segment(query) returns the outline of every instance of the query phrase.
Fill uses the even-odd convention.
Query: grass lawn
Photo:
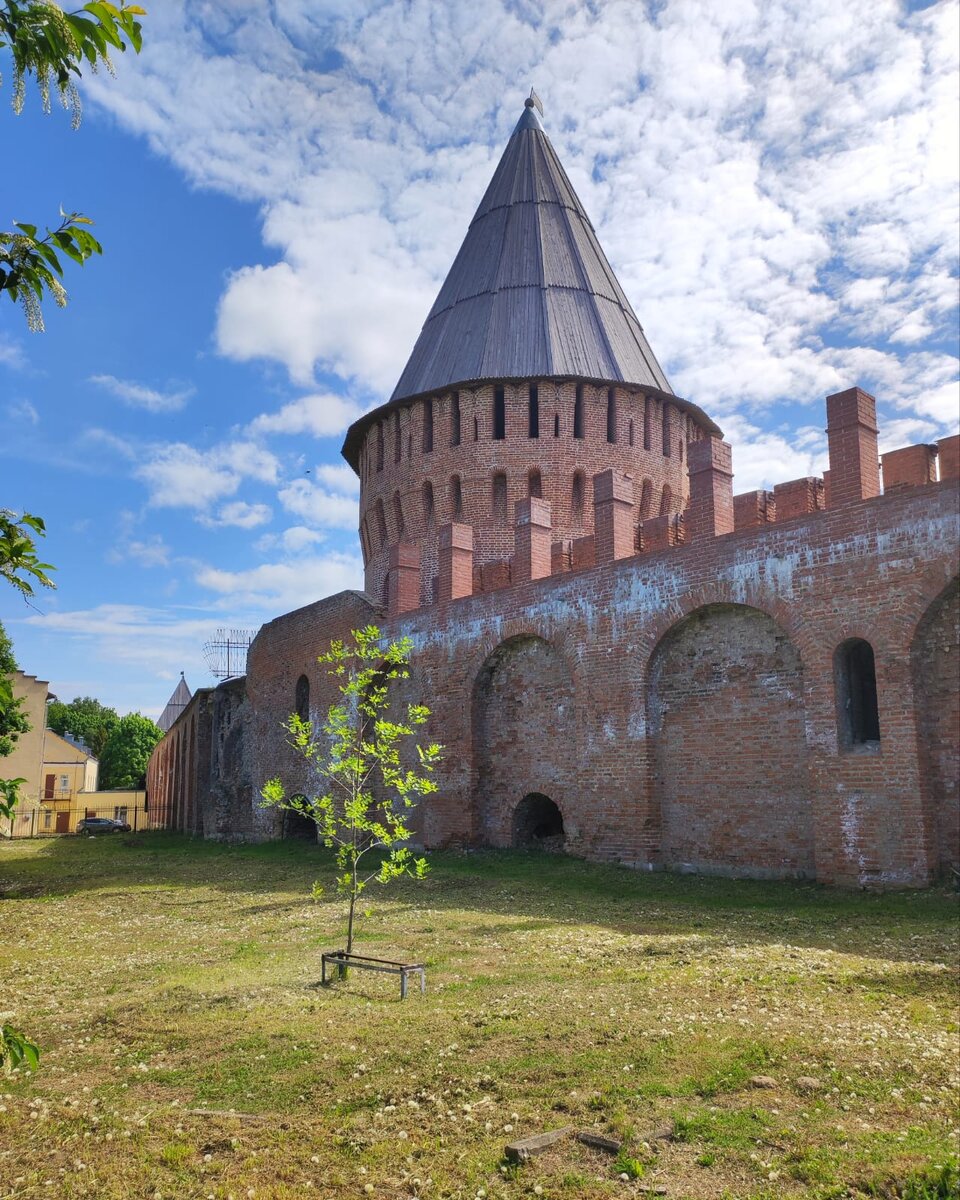
[[[320,951],[341,945],[344,905],[334,897],[316,904],[308,896],[314,878],[332,878],[331,859],[320,847],[295,843],[230,848],[163,834],[0,844],[0,1005],[43,1046],[41,1069],[0,1078],[0,1197],[180,1198],[425,1197],[731,1197],[954,1197],[958,1143],[957,896],[943,892],[880,895],[843,893],[810,886],[651,875],[526,854],[433,854],[429,879],[369,893],[374,913],[361,924],[360,953],[427,961],[428,991],[400,1003],[397,979],[356,972],[327,990],[318,988]],[[618,1159],[568,1139],[518,1168],[504,1164],[504,1143],[567,1124],[627,1142]]]

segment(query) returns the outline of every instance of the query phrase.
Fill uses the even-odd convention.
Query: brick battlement
[[[859,443],[851,450],[850,431],[865,430],[868,446],[877,433],[874,397],[857,388],[828,398],[828,413],[843,426],[831,440],[831,469],[824,478],[806,477],[778,484],[772,489],[732,495],[732,449],[718,437],[700,431],[678,457],[687,463],[688,484],[679,492],[685,506],[655,515],[642,516],[644,479],[638,501],[635,476],[610,467],[582,482],[581,503],[591,497],[593,532],[577,537],[564,536],[569,530],[555,527],[551,502],[537,496],[515,501],[516,519],[511,531],[512,552],[484,559],[477,551],[483,531],[462,522],[439,529],[437,557],[440,587],[427,587],[420,573],[419,547],[407,542],[389,547],[386,593],[390,613],[427,607],[437,599],[449,600],[492,591],[554,575],[587,570],[621,558],[654,554],[710,538],[814,516],[858,501],[879,499],[881,471],[886,492],[960,479],[960,434],[931,445],[919,445],[885,453],[878,462],[876,491]],[[451,594],[452,555],[458,556],[459,584]],[[456,549],[450,541],[450,529],[460,530]],[[402,591],[408,600],[399,609],[394,597]],[[397,570],[402,557],[407,567]],[[504,528],[500,546],[507,541]]]

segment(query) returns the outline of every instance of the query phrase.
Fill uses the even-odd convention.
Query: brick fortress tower
[[[590,565],[594,555],[594,476],[612,469],[607,497],[619,510],[623,554],[637,550],[637,530],[646,527],[648,548],[671,542],[669,521],[686,506],[689,493],[687,443],[721,436],[718,428],[698,407],[674,395],[541,123],[538,100],[529,98],[389,402],[362,417],[349,429],[342,452],[361,479],[360,528],[367,594],[396,611],[430,604],[442,594],[440,544],[452,553],[472,547],[470,592],[489,590],[509,582],[517,518],[545,531],[555,568]],[[526,565],[534,577],[550,573],[550,560]],[[399,597],[406,566],[412,595]]]

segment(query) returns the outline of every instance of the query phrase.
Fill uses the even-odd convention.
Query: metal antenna
[[[251,630],[218,628],[213,638],[202,646],[203,652],[208,668],[216,679],[221,680],[244,674],[246,670],[247,651],[255,635],[255,631]]]

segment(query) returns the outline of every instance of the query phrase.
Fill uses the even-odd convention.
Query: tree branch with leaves
[[[346,954],[352,953],[358,900],[370,883],[386,884],[404,876],[422,879],[428,870],[426,859],[415,856],[409,845],[413,832],[409,823],[411,811],[422,797],[438,791],[432,775],[443,754],[437,743],[421,744],[416,738],[430,717],[430,708],[418,703],[393,703],[394,684],[408,678],[412,642],[406,638],[384,645],[378,627],[352,631],[350,642],[333,640],[328,651],[317,659],[335,682],[342,699],[330,706],[318,737],[311,722],[294,713],[286,723],[290,744],[311,765],[319,786],[313,796],[289,795],[278,777],[268,782],[262,792],[264,805],[286,809],[315,821],[322,844],[335,850],[338,872],[335,889],[348,900]],[[315,897],[323,893],[315,884]]]
[[[13,64],[12,108],[19,116],[24,105],[27,77],[34,77],[45,113],[50,111],[51,90],[56,92],[64,108],[72,109],[74,129],[79,127],[82,109],[76,83],[86,66],[96,73],[102,65],[113,74],[112,50],[125,52],[129,45],[139,54],[142,43],[141,25],[137,18],[146,14],[140,6],[94,0],[69,13],[51,0],[4,0],[0,5],[0,50],[9,49]],[[93,254],[102,254],[102,247],[87,228],[93,221],[79,212],[65,212],[61,207],[59,224],[40,236],[38,225],[14,220],[12,230],[0,230],[0,292],[22,305],[30,331],[41,332],[44,328],[40,301],[49,294],[60,308],[68,302],[63,283],[63,255],[82,266]]]

